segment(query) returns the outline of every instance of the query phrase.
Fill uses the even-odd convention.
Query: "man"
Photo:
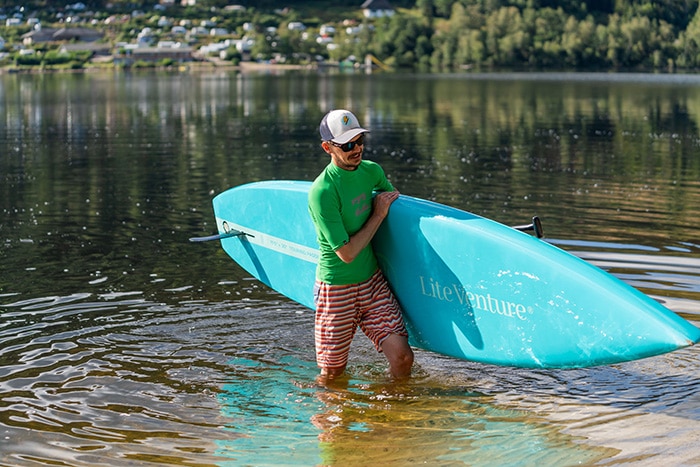
[[[309,192],[309,211],[316,228],[320,252],[314,294],[316,304],[315,339],[317,360],[323,380],[330,381],[343,374],[348,361],[350,345],[358,326],[387,358],[391,375],[398,380],[410,376],[413,357],[400,308],[379,268],[370,242],[388,213],[390,206],[399,196],[379,165],[373,162],[363,160],[364,138],[368,130],[362,128],[354,114],[346,110],[333,110],[324,116],[320,125],[322,148],[331,158],[330,163],[316,179]],[[373,191],[380,191],[373,200]]]

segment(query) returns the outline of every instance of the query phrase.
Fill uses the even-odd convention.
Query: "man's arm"
[[[351,263],[364,248],[368,246],[381,224],[388,214],[390,205],[400,196],[398,191],[378,193],[374,198],[372,214],[371,215],[360,230],[350,237],[349,241],[344,245],[335,251],[339,258],[346,263]]]

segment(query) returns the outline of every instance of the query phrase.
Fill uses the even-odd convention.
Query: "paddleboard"
[[[436,203],[402,195],[392,205],[389,213],[372,242],[381,267],[402,306],[412,346],[457,358],[497,365],[532,368],[577,368],[618,363],[666,353],[700,342],[700,329],[644,294],[604,271],[536,237],[474,214]],[[215,196],[213,206],[222,246],[228,255],[253,276],[274,290],[313,310],[313,286],[319,253],[314,228],[307,210],[307,196],[311,183],[302,181],[263,181],[235,187]]]

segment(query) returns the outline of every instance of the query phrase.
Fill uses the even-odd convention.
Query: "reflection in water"
[[[172,464],[198,463],[276,465],[282,455],[291,464],[357,465],[366,461],[396,465],[416,462],[491,465],[494,459],[510,464],[526,460],[566,465],[589,464],[616,456],[622,460],[634,455],[618,447],[639,436],[642,422],[645,442],[632,452],[645,452],[654,460],[666,447],[658,416],[687,442],[700,418],[697,398],[698,348],[623,365],[572,371],[520,370],[461,362],[419,351],[417,372],[409,384],[396,386],[387,381],[384,362],[365,338],[355,343],[347,388],[324,389],[316,386],[311,313],[245,281],[224,281],[240,298],[210,302],[202,298],[205,294],[166,288],[146,299],[142,292],[93,294],[88,293],[22,300],[4,296],[0,378],[2,434],[8,442],[0,451],[12,465],[61,459],[69,465],[93,465],[114,459],[114,452],[127,459]],[[688,456],[689,444],[672,455]]]
[[[234,381],[224,387],[220,397],[223,413],[232,419],[227,428],[233,432],[232,438],[219,442],[219,454],[231,459],[231,465],[277,465],[284,458],[284,465],[309,465],[311,459],[324,465],[365,465],[460,464],[467,460],[473,465],[531,464],[538,463],[568,465],[589,464],[608,456],[613,452],[586,446],[578,439],[562,434],[560,427],[550,425],[530,412],[494,405],[492,397],[474,392],[454,381],[448,386],[422,370],[410,383],[397,385],[366,374],[366,370],[353,369],[346,387],[325,388],[309,384],[317,372],[316,368],[288,356],[274,361],[269,354],[257,357],[264,361],[240,358],[233,361]],[[477,382],[464,378],[461,384],[472,385]]]
[[[443,202],[515,226],[539,214],[551,242],[590,261],[644,291],[694,323],[700,323],[699,263],[700,171],[699,146],[700,90],[698,77],[622,75],[324,75],[320,74],[252,75],[219,72],[207,74],[158,74],[0,75],[0,407],[0,464],[104,465],[151,462],[172,465],[239,465],[238,458],[262,464],[283,458],[297,464],[418,463],[449,465],[618,463],[697,464],[694,442],[700,417],[698,347],[623,365],[572,371],[519,370],[481,365],[418,352],[418,374],[407,386],[387,385],[383,360],[364,339],[355,346],[347,389],[328,390],[314,386],[313,314],[265,288],[231,262],[216,243],[190,244],[186,239],[215,231],[210,198],[231,186],[263,179],[312,179],[328,161],[318,146],[317,122],[330,107],[351,107],[371,129],[366,156],[379,161],[402,193]]]
[[[11,331],[3,332],[2,365],[0,390],[3,396],[0,417],[3,429],[2,459],[19,463],[33,459],[45,461],[62,458],[70,465],[110,464],[115,448],[125,459],[179,464],[214,451],[213,443],[226,419],[222,417],[216,395],[229,377],[228,356],[239,352],[238,345],[254,345],[266,331],[256,322],[260,315],[251,315],[256,303],[244,299],[239,305],[184,300],[176,307],[147,300],[137,293],[95,297],[88,295],[16,302],[3,305],[4,315],[12,320]],[[238,333],[251,335],[252,340],[236,339]],[[250,324],[236,327],[243,317]],[[279,309],[271,309],[270,314],[280,315]],[[292,310],[288,313],[296,319],[297,313]],[[49,452],[45,446],[55,446]]]

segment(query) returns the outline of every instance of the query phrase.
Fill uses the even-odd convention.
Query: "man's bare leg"
[[[408,343],[407,337],[396,334],[392,334],[381,343],[382,350],[388,360],[391,374],[394,378],[402,380],[407,379],[410,375],[414,357],[413,351]]]

